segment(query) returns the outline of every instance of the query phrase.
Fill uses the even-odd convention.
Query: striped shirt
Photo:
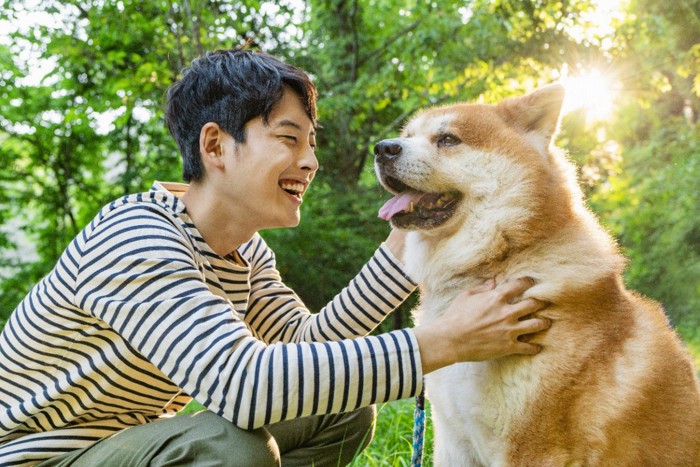
[[[349,411],[376,403],[416,396],[422,389],[421,366],[416,338],[409,328],[376,336],[367,335],[416,288],[384,244],[357,275],[320,313],[311,314],[293,291],[284,285],[276,268],[274,254],[258,234],[232,254],[221,258],[204,241],[175,193],[184,191],[187,185],[155,183],[150,192],[126,196],[105,206],[64,251],[54,268],[15,309],[0,336],[0,465],[27,465],[85,446],[126,427],[147,423],[178,411],[192,398],[243,429],[253,429],[283,420],[304,416]]]

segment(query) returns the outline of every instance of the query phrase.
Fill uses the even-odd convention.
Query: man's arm
[[[402,264],[391,251],[397,249],[397,238],[390,236],[352,281],[317,314],[312,314],[294,292],[284,284],[276,267],[274,255],[261,238],[257,237],[245,247],[245,251],[256,251],[252,259],[251,296],[245,319],[266,342],[311,342],[339,340],[364,336],[370,333],[379,324],[415,290],[416,285],[406,274]]]
[[[411,397],[421,390],[422,373],[416,341],[412,332],[404,330],[378,336],[334,342],[267,345],[253,336],[225,299],[210,292],[193,258],[193,253],[167,216],[146,209],[126,208],[105,219],[92,233],[93,237],[86,242],[77,279],[79,304],[105,323],[137,353],[134,358],[142,362],[144,358],[154,365],[142,376],[163,374],[212,411],[247,430],[282,420],[307,415],[342,412],[385,401]],[[150,394],[152,388],[133,388],[137,393]]]

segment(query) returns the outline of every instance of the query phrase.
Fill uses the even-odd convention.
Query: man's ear
[[[208,122],[201,128],[199,141],[200,155],[205,168],[211,165],[215,167],[223,166],[223,142],[224,132],[217,123],[212,122]]]

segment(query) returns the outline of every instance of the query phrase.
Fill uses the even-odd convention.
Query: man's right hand
[[[505,282],[497,287],[492,279],[479,286],[458,295],[444,315],[429,323],[414,328],[414,333],[418,341],[424,374],[454,363],[469,361],[482,361],[514,354],[534,355],[540,351],[539,345],[517,340],[520,336],[540,332],[549,328],[551,323],[548,319],[536,317],[524,318],[529,315],[546,307],[548,303],[532,298],[528,298],[518,301],[513,300],[535,284],[531,278],[521,278],[516,280]]]

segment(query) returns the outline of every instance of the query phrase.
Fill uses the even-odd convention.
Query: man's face
[[[293,227],[299,224],[302,198],[318,168],[318,161],[315,155],[315,130],[298,96],[288,89],[271,114],[267,126],[259,116],[245,125],[245,143],[239,143],[227,135],[224,144],[229,146],[225,152],[227,170],[220,190],[232,205],[233,221],[248,226],[256,231],[269,228]]]

